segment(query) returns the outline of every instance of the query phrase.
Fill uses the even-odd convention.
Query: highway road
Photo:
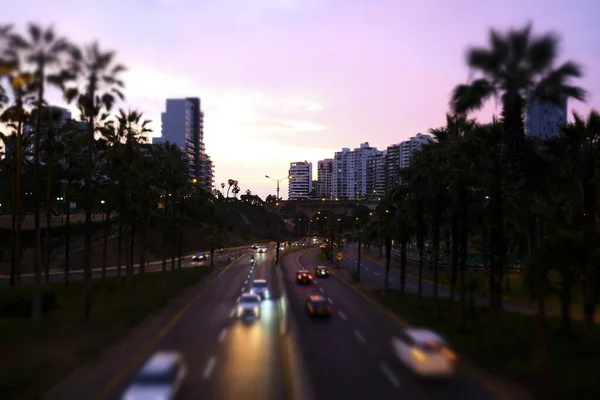
[[[247,248],[234,248],[223,253],[215,252],[215,262],[226,260],[228,258],[232,259],[246,252],[251,251]],[[201,266],[209,266],[211,261],[193,262],[191,258],[193,254],[189,254],[182,258],[182,268]],[[49,280],[51,284],[64,283],[64,272],[59,270],[57,271],[50,271]],[[75,267],[69,274],[70,281],[78,281],[83,279],[83,270]],[[162,261],[158,261],[146,265],[145,272],[155,272],[162,271]],[[32,285],[34,282],[34,274],[24,274],[21,278],[21,284],[26,285]],[[8,287],[10,284],[9,275],[0,275],[0,287]],[[107,277],[117,277],[117,266],[109,266],[106,272]],[[92,279],[97,279],[101,278],[101,269],[92,269]],[[167,258],[167,269],[171,270],[171,258]],[[134,274],[138,273],[139,263],[134,266]],[[126,275],[124,264],[122,267],[122,276]],[[174,265],[177,269],[178,263],[177,258]],[[42,283],[45,278],[42,271]]]
[[[111,362],[115,367],[102,377],[90,372],[62,392],[58,398],[93,398],[120,399],[123,393],[136,372],[152,353],[163,350],[175,350],[183,354],[187,362],[188,374],[178,399],[280,399],[284,398],[283,391],[282,363],[278,317],[277,299],[280,294],[276,292],[274,266],[274,250],[264,254],[256,254],[257,263],[253,268],[250,264],[250,254],[246,254],[224,271],[217,280],[204,291],[200,298],[196,299],[182,317],[169,329],[168,333],[137,362],[136,354],[119,355],[119,360],[106,360],[104,364]],[[237,299],[242,292],[248,291],[254,279],[266,279],[272,299],[263,300],[261,318],[251,322],[239,320],[234,314]],[[155,327],[157,333],[163,327]]]
[[[369,258],[361,257],[361,281],[377,284],[383,288],[385,281],[385,268],[379,264],[368,259]],[[509,299],[503,299],[502,307],[506,311],[527,314],[535,314],[537,311],[535,305]],[[340,268],[345,268],[351,271],[355,271],[357,266],[357,249],[356,244],[351,244],[342,251],[345,257],[340,263]],[[418,293],[418,279],[412,276],[406,275],[405,290],[409,293]],[[390,288],[400,290],[400,274],[398,270],[390,269],[389,278]],[[427,281],[422,281],[422,290],[423,296],[432,297],[433,293],[434,285]],[[485,296],[475,296],[475,304],[480,307],[489,307],[489,299]],[[447,286],[438,285],[438,294],[440,298],[450,298],[450,290]],[[459,295],[458,290],[455,294],[455,298],[458,302]],[[385,262],[385,257],[380,261]],[[429,267],[425,265],[424,269]],[[440,271],[440,275],[444,272]]]
[[[300,346],[303,351],[316,399],[348,398],[357,399],[439,399],[482,400],[499,398],[487,390],[482,385],[461,372],[450,382],[434,382],[420,380],[409,373],[392,353],[391,340],[402,329],[386,312],[334,277],[317,279],[311,285],[299,285],[295,283],[295,273],[300,267],[313,270],[317,264],[316,257],[317,249],[288,254],[282,258],[285,282],[291,311],[295,315],[301,341]],[[309,317],[304,310],[304,301],[311,294],[321,294],[327,298],[334,311],[332,319],[316,320]]]

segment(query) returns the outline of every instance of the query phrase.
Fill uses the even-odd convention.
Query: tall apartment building
[[[399,162],[400,168],[405,168],[409,166],[410,160],[415,152],[420,150],[423,145],[428,143],[432,141],[432,137],[421,133],[419,133],[415,136],[410,138],[409,140],[401,142],[399,146],[400,148],[400,153]]]
[[[537,100],[528,101],[526,106],[525,115],[525,135],[542,138],[551,138],[559,135],[561,126],[567,123],[568,111],[566,98],[560,106],[549,102],[541,102]]]
[[[366,191],[365,195],[367,199],[378,200],[385,195],[386,191],[386,151],[376,151],[375,153],[367,157],[366,176]]]
[[[312,190],[312,163],[307,161],[295,162],[290,163],[289,175],[288,198],[290,200],[308,199]]]
[[[204,114],[201,109],[200,98],[185,98],[183,99],[166,99],[166,111],[162,113],[161,118],[162,125],[161,130],[161,137],[157,138],[153,138],[152,144],[161,143],[168,141],[177,145],[184,153],[188,160],[188,173],[191,179],[197,179],[199,183],[207,190],[212,190],[214,182],[213,164],[206,152],[204,141]]]
[[[388,192],[398,185],[400,184],[400,143],[394,144],[387,147],[385,159],[385,169],[386,181],[385,183],[386,187],[385,191]]]
[[[319,198],[330,199],[332,198],[333,169],[334,160],[332,159],[326,159],[318,161],[317,178],[317,193]]]
[[[368,142],[361,144],[359,148],[355,148],[352,152],[349,148],[343,148],[341,152],[336,152],[333,161],[332,198],[359,199],[366,198],[368,193],[367,182],[368,160],[376,155],[377,149],[370,146]]]

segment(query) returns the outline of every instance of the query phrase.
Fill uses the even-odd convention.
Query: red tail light
[[[331,313],[332,311],[332,310],[331,306],[327,306],[327,311]]]
[[[309,279],[312,279],[313,278],[312,275],[308,275]]]

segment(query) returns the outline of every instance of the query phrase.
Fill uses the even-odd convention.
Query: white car
[[[251,286],[250,293],[255,294],[261,297],[261,299],[268,299],[269,297],[269,292],[267,282],[265,279],[255,279]]]
[[[136,375],[122,397],[123,400],[169,399],[174,399],[179,392],[181,385],[187,374],[187,368],[184,359],[180,353],[173,351],[162,351],[156,353],[147,361]]]
[[[258,252],[261,253],[266,253],[267,251],[267,247],[265,246],[261,246],[258,248]]]
[[[250,293],[243,293],[239,298],[237,304],[237,308],[236,312],[238,317],[241,318],[247,316],[252,316],[260,319],[261,307],[261,297],[256,294]]]
[[[392,339],[392,347],[396,355],[404,365],[418,376],[439,377],[452,377],[455,372],[456,355],[448,346],[443,338],[436,333],[426,329],[409,328],[402,331],[400,335]]]

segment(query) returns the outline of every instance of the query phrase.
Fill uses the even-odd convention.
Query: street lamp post
[[[279,265],[280,242],[280,210],[279,205],[280,195],[279,197],[280,191],[280,182],[292,178],[289,175],[283,178],[277,179],[271,177],[267,175],[265,175],[266,178],[275,181],[277,185],[276,188],[276,195],[277,221],[277,236],[276,259],[276,265]]]

